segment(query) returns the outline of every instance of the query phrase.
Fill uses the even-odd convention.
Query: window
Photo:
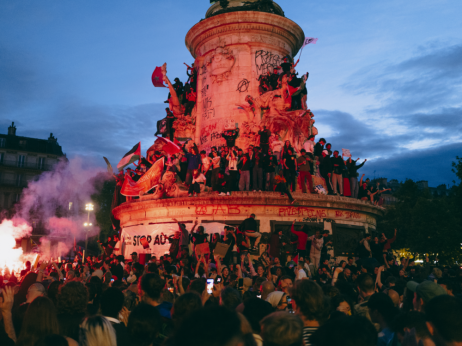
[[[38,169],[44,169],[45,165],[45,158],[43,157],[39,157],[38,160]]]
[[[25,148],[26,146],[26,142],[27,144],[26,140],[21,140],[19,141],[19,145],[21,148]]]
[[[3,163],[4,153],[0,153],[0,164],[2,164]]]
[[[0,148],[2,148],[6,146],[6,139],[4,138],[0,138]]]
[[[20,200],[21,194],[15,194],[15,202],[19,202]]]
[[[18,158],[18,167],[24,167],[25,161],[25,155],[19,155]]]
[[[16,178],[16,186],[21,186],[23,182],[24,179],[22,178],[24,178],[22,174],[18,174]]]

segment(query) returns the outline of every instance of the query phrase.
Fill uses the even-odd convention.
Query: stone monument
[[[296,23],[285,17],[281,7],[271,0],[231,0],[215,2],[206,13],[206,17],[191,28],[185,38],[186,45],[195,60],[194,65],[197,70],[197,101],[191,116],[184,116],[184,108],[180,103],[174,89],[167,76],[167,66],[163,66],[164,81],[169,87],[171,95],[170,107],[177,119],[174,125],[176,137],[190,137],[203,150],[209,151],[212,146],[220,147],[227,144],[221,135],[224,130],[238,127],[240,131],[235,145],[245,149],[250,144],[258,145],[258,132],[264,126],[283,140],[289,140],[298,150],[310,134],[317,135],[312,112],[305,107],[291,112],[287,76],[280,77],[281,88],[260,95],[258,77],[281,65],[283,57],[294,57],[302,46],[305,38],[304,32]],[[230,197],[213,194],[201,194],[198,198],[179,197],[159,199],[152,195],[145,195],[136,200],[124,203],[114,210],[114,214],[121,222],[122,228],[137,225],[171,223],[173,218],[187,223],[196,220],[203,222],[220,222],[237,225],[252,213],[256,214],[260,232],[267,233],[290,227],[292,221],[307,223],[322,230],[327,229],[333,236],[335,256],[351,255],[364,232],[374,232],[376,223],[376,217],[382,214],[382,210],[364,201],[343,197],[312,194],[293,193],[298,205],[288,205],[287,199],[274,192],[233,192]],[[262,250],[267,245],[262,241]]]

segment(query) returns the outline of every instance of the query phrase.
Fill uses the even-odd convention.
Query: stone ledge
[[[239,191],[233,192],[231,196],[219,196],[215,193],[204,193],[197,197],[185,197],[160,199],[154,199],[149,195],[140,197],[141,199],[130,202],[126,202],[114,209],[114,216],[119,219],[126,213],[137,212],[151,210],[158,208],[184,207],[214,205],[265,206],[269,206],[304,208],[323,208],[341,210],[366,214],[375,217],[380,216],[384,214],[384,209],[363,201],[346,197],[321,195],[315,194],[306,194],[299,192],[292,193],[297,202],[294,205],[289,204],[287,197],[281,197],[279,193],[275,192],[256,192]]]

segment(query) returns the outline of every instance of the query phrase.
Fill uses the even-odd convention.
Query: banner
[[[346,149],[342,148],[342,156],[349,157],[351,157],[351,154],[349,149]]]
[[[125,196],[138,196],[142,193],[146,193],[156,186],[159,182],[161,178],[162,173],[164,166],[164,158],[156,161],[148,171],[136,182],[128,175],[125,175],[125,179],[123,185],[121,189],[121,194]]]
[[[121,234],[122,244],[122,255],[124,255],[126,259],[131,259],[130,254],[136,252],[139,254],[151,254],[159,257],[169,253],[170,245],[169,238],[173,237],[176,231],[179,231],[179,227],[177,223],[173,222],[171,223],[139,225],[128,227],[124,227]],[[209,241],[212,234],[217,233],[224,236],[224,228],[225,224],[213,222],[215,223],[206,223],[198,225],[195,230],[196,231],[198,226],[204,226],[205,233],[209,235]],[[191,223],[184,224],[189,233],[194,226],[195,225]]]
[[[161,147],[161,151],[165,152],[167,154],[172,155],[176,154],[181,151],[181,149],[178,145],[166,138],[156,136],[158,137],[155,141],[155,145],[157,145]]]

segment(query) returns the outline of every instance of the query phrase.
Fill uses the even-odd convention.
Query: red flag
[[[161,150],[165,152],[167,154],[173,155],[181,151],[181,149],[178,145],[166,138],[161,137],[157,137],[155,144],[160,143],[162,149]]]
[[[125,196],[139,196],[140,192],[144,194],[149,191],[156,186],[157,186],[161,178],[164,165],[164,158],[162,157],[161,159],[156,161],[148,171],[136,182],[128,175],[125,176],[125,179],[120,193]]]
[[[163,83],[163,75],[161,69],[161,67],[156,67],[152,75],[152,82],[155,88],[156,87],[166,87]]]

